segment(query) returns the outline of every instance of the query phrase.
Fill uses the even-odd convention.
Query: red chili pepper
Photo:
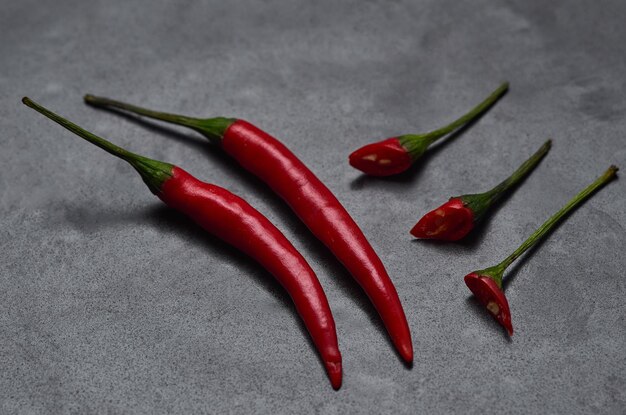
[[[495,318],[497,322],[505,328],[511,337],[513,334],[513,330],[509,305],[506,296],[502,290],[501,283],[489,276],[483,275],[476,273],[470,273],[464,277],[464,281],[477,299],[489,312]]]
[[[438,208],[424,215],[410,231],[413,236],[424,239],[433,239],[449,241],[456,241],[463,238],[473,229],[475,224],[480,221],[497,201],[532,171],[551,148],[551,139],[543,144],[541,148],[520,166],[511,176],[489,191],[478,194],[470,194],[454,197]]]
[[[254,258],[277,279],[290,295],[321,356],[333,388],[337,389],[341,386],[342,372],[341,356],[338,345],[334,320],[325,294],[314,272],[303,257],[277,228],[264,216],[241,198],[220,187],[200,181],[179,167],[137,155],[119,147],[87,131],[51,112],[25,97],[22,102],[88,141],[131,164],[137,171],[153,193],[169,206],[187,215],[209,232]]]
[[[423,155],[429,146],[442,137],[475,119],[497,101],[508,89],[508,83],[505,82],[494,91],[491,95],[465,115],[446,126],[428,133],[403,135],[367,145],[353,152],[349,157],[350,165],[366,174],[374,176],[389,176],[404,172],[417,160]]]
[[[116,108],[156,119],[191,128],[219,144],[246,169],[267,183],[278,195],[282,197],[318,239],[326,245],[351,273],[366,293],[379,313],[396,348],[403,359],[410,363],[414,358],[410,330],[397,292],[382,263],[356,223],[329,189],[281,142],[246,121],[224,118],[200,119],[153,111],[113,100],[86,95],[84,101],[95,106]]]
[[[398,138],[390,138],[385,140],[367,145],[353,152],[349,157],[349,161],[350,165],[372,176],[388,176],[397,174],[405,171],[412,165],[413,161],[407,149],[403,146]]]
[[[504,272],[515,260],[550,232],[559,221],[601,187],[616,177],[617,166],[610,166],[608,170],[599,178],[569,201],[566,205],[544,223],[516,250],[499,264],[489,268],[472,272],[464,277],[465,283],[482,305],[486,307],[489,312],[507,331],[509,335],[513,334],[510,311],[507,299],[502,290],[502,283]]]
[[[428,239],[436,239],[450,241],[455,241],[461,239],[471,231],[474,226],[475,216],[473,212],[461,198],[451,198],[450,200],[438,208],[424,215],[416,225],[411,229],[410,233],[417,238]]]

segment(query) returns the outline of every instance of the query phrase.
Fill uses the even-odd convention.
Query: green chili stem
[[[569,201],[568,203],[536,230],[527,240],[522,243],[518,249],[500,263],[496,267],[503,271],[514,261],[526,251],[534,245],[543,237],[565,216],[573,209],[587,199],[597,190],[616,176],[617,167],[612,165],[603,175]]]
[[[130,112],[167,122],[189,127],[198,127],[201,120],[196,118],[188,117],[181,115],[167,113],[150,110],[145,108],[133,105],[103,97],[99,97],[88,94],[84,96],[84,101],[89,104],[100,107],[109,107],[121,109]]]
[[[551,149],[552,140],[547,140],[539,149],[505,180],[490,190],[484,193],[489,198],[490,202],[496,202],[506,191],[514,186],[530,173],[547,153]]]
[[[223,137],[226,130],[236,119],[220,117],[204,119],[189,117],[181,115],[156,111],[118,101],[107,98],[94,96],[89,94],[84,96],[84,101],[91,105],[99,107],[108,107],[120,109],[129,112],[166,122],[191,128],[212,140],[219,140]]]
[[[474,221],[478,223],[495,202],[503,196],[507,191],[517,184],[526,176],[531,172],[551,148],[551,139],[543,144],[541,148],[521,165],[512,175],[489,191],[476,194],[467,194],[458,197],[463,201],[465,205],[471,209],[474,215]]]
[[[108,141],[92,133],[65,119],[33,101],[26,96],[21,100],[24,104],[33,109],[89,142],[97,146],[111,154],[124,160],[131,164],[137,171],[153,193],[157,194],[165,181],[172,177],[172,173],[173,165],[163,162],[151,159],[131,152]]]
[[[492,105],[509,89],[509,82],[504,82],[483,101],[461,117],[449,124],[441,128],[434,130],[423,135],[425,139],[427,139],[429,144],[431,144],[440,138],[471,121],[477,117]]]
[[[98,136],[88,131],[52,112],[28,98],[29,97],[25,97],[21,100],[25,105],[37,111],[43,115],[59,124],[63,127],[76,134],[113,155],[127,161],[141,157]]]

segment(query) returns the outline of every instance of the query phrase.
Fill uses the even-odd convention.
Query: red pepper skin
[[[394,137],[364,146],[350,154],[349,159],[350,165],[368,175],[381,177],[393,175],[406,171],[412,165],[412,160],[408,151],[401,144],[398,138]]]
[[[448,241],[458,241],[467,235],[474,227],[474,212],[459,198],[451,198],[448,202],[423,216],[411,230],[410,233],[417,238],[426,239],[434,239]]]
[[[503,326],[508,332],[509,336],[513,336],[513,329],[511,321],[511,315],[509,305],[506,297],[504,293],[493,278],[475,273],[470,273],[463,278],[467,286],[478,300],[489,312],[499,324]]]
[[[157,196],[169,206],[184,213],[209,232],[247,254],[257,261],[277,279],[290,295],[314,342],[323,360],[333,388],[337,389],[341,386],[342,372],[341,355],[339,351],[334,320],[324,292],[314,272],[304,258],[272,223],[241,198],[220,187],[202,182],[178,167],[172,169],[172,178],[165,182]]]
[[[248,122],[238,119],[226,129],[221,143],[224,150],[235,159],[246,169],[267,183],[277,194],[281,196],[318,239],[324,243],[350,272],[366,293],[383,320],[392,341],[403,360],[409,363],[413,361],[413,351],[410,330],[397,292],[382,263],[356,223],[329,189],[281,142]]]

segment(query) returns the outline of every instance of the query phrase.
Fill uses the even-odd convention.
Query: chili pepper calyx
[[[474,215],[471,209],[467,207],[463,200],[459,198],[451,198],[450,200],[436,209],[424,215],[411,230],[410,233],[414,236],[421,239],[433,239],[449,241],[456,241],[462,238],[470,232],[474,226]]]
[[[141,157],[140,158],[127,160],[141,176],[144,182],[153,194],[158,195],[161,191],[162,186],[167,180],[171,179],[173,175],[172,171],[174,166],[168,163],[163,162],[147,158]]]
[[[412,162],[407,149],[402,146],[398,138],[391,138],[364,146],[350,154],[349,159],[350,165],[359,170],[369,175],[382,177],[400,173],[408,169]]]
[[[214,118],[200,119],[198,122],[198,127],[193,128],[200,133],[207,137],[210,141],[218,143],[222,140],[227,129],[237,120],[233,118],[219,117]]]
[[[422,157],[430,145],[434,142],[434,138],[428,134],[406,134],[398,137],[399,142],[406,150],[409,154],[413,162]]]

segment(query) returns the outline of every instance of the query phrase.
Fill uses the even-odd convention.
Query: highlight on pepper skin
[[[381,177],[393,175],[406,171],[412,165],[412,160],[407,150],[401,144],[398,138],[390,138],[385,140],[367,145],[351,153],[349,157],[349,164],[353,167],[368,175]]]
[[[417,238],[424,239],[432,239],[448,241],[458,241],[467,235],[474,227],[474,215],[471,209],[467,207],[463,201],[459,198],[452,198],[446,203],[434,210],[424,215],[411,230],[410,233]]]
[[[509,336],[513,336],[513,330],[509,305],[505,295],[497,283],[493,278],[473,272],[464,277],[465,283],[477,299],[488,311],[500,325],[506,329]]]

